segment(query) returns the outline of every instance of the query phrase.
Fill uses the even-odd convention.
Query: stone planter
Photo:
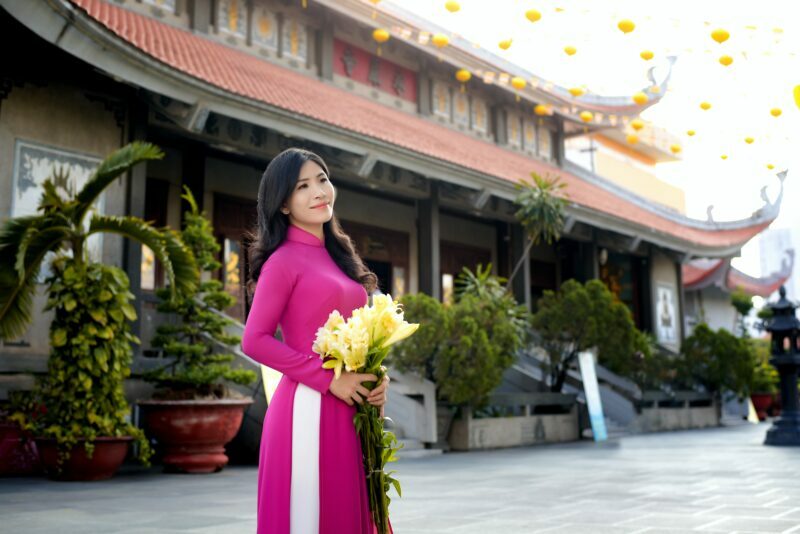
[[[478,419],[472,418],[470,410],[462,410],[463,416],[453,421],[449,442],[452,450],[463,451],[512,447],[548,443],[575,441],[579,439],[579,429],[577,411],[574,405],[566,414],[539,414],[509,417],[484,418]]]
[[[710,394],[690,391],[678,391],[671,395],[658,391],[647,391],[643,393],[640,413],[635,422],[635,430],[642,432],[652,432],[696,429],[720,426],[720,406],[716,397]]]
[[[770,393],[752,393],[751,398],[758,417],[759,421],[765,421],[768,415],[768,411],[772,407],[774,396]]]
[[[48,477],[54,480],[65,481],[91,481],[104,480],[112,477],[122,464],[127,454],[129,445],[133,438],[127,437],[99,437],[94,440],[94,450],[91,458],[87,455],[83,439],[70,450],[69,458],[64,461],[59,470],[58,461],[58,448],[55,440],[48,438],[36,438],[36,443],[42,464]]]
[[[191,473],[210,473],[219,471],[229,462],[225,450],[225,445],[233,439],[241,426],[244,409],[253,402],[251,398],[214,400],[139,401],[139,406],[143,409],[145,429],[149,436],[156,439],[163,452],[163,462],[167,470]]]

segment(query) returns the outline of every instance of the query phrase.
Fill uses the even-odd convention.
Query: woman
[[[388,379],[370,392],[361,382],[377,380],[375,375],[344,373],[336,380],[333,371],[321,368],[322,361],[311,349],[317,331],[335,308],[347,319],[354,309],[367,304],[367,294],[376,288],[376,276],[366,268],[332,212],[336,194],[326,165],[318,155],[302,149],[287,149],[270,162],[261,180],[258,196],[258,227],[251,253],[251,273],[256,289],[242,340],[243,351],[254,360],[284,373],[265,416],[260,452],[258,498],[258,534],[372,534],[374,528],[371,521],[359,440],[353,424],[356,403],[366,402],[384,408]],[[284,343],[273,338],[280,323]]]

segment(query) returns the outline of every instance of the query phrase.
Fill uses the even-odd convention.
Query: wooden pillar
[[[138,242],[128,239],[123,239],[122,266],[129,279],[131,292],[135,297],[132,303],[136,311],[137,318],[131,325],[132,333],[139,338],[141,331],[142,294],[141,287],[141,269],[142,247]],[[127,175],[125,201],[125,214],[144,219],[147,170],[147,162],[142,162],[133,167]],[[143,141],[147,139],[147,131],[148,111],[146,102],[134,98],[131,102],[129,109],[128,141]]]
[[[439,200],[437,182],[431,181],[429,199],[417,200],[417,225],[419,249],[419,291],[425,293],[438,300],[442,299],[441,284],[440,239]]]
[[[512,291],[517,301],[526,306],[529,311],[532,307],[530,290],[531,286],[530,269],[530,258],[529,254],[525,254],[522,264],[516,273],[512,282]],[[529,238],[523,227],[518,224],[511,224],[511,272],[523,256],[529,240]]]

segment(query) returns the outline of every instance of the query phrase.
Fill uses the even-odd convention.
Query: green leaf
[[[70,312],[74,310],[77,305],[77,303],[74,299],[70,298],[64,301],[64,309],[68,312]]]
[[[101,309],[90,309],[89,312],[90,316],[97,322],[103,325],[107,324],[107,315],[105,311]]]
[[[129,304],[125,304],[120,308],[122,312],[128,320],[133,321],[136,319],[137,315],[134,307]]]
[[[89,209],[107,187],[119,176],[138,163],[145,161],[163,158],[163,152],[153,144],[135,141],[117,150],[104,159],[77,195],[78,206],[74,218],[75,224],[80,224]]]
[[[66,344],[67,340],[67,333],[66,329],[58,329],[53,332],[51,338],[51,342],[54,347],[60,347]]]
[[[98,301],[101,302],[106,302],[112,299],[113,298],[113,294],[110,290],[102,289],[98,296]]]

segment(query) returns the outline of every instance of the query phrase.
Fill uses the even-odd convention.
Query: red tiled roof
[[[728,273],[727,280],[727,285],[728,289],[733,290],[740,287],[746,294],[767,298],[781,287],[788,279],[789,275],[775,279],[768,280],[764,279],[756,279],[742,273],[734,268],[731,268]]]
[[[696,264],[690,263],[682,265],[682,282],[685,287],[689,287],[698,284],[707,279],[722,267],[729,263],[725,260],[720,259],[707,266],[700,266]]]
[[[768,226],[769,222],[731,230],[707,230],[686,226],[640,207],[598,186],[550,165],[433,123],[427,120],[383,105],[203,37],[101,0],[71,0],[91,17],[122,39],[149,56],[182,73],[229,92],[427,156],[513,182],[528,177],[531,171],[560,176],[565,184],[569,200],[579,205],[668,234],[697,245],[722,248],[742,244]]]

